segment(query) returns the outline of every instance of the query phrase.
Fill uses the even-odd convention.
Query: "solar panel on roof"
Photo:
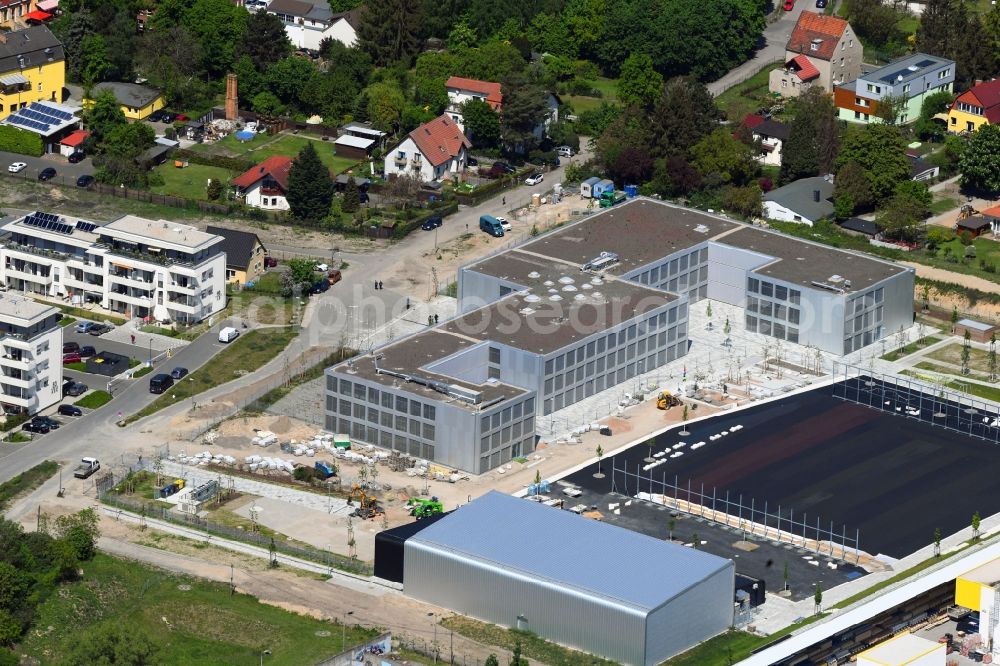
[[[915,65],[920,68],[921,68],[930,66],[935,64],[935,61],[926,59],[920,61]]]
[[[35,102],[30,106],[38,109],[44,113],[64,121],[73,119],[73,115],[64,111],[59,110],[41,103]]]
[[[93,232],[96,228],[96,224],[89,222],[81,221],[76,222],[76,228],[82,231],[87,232]]]

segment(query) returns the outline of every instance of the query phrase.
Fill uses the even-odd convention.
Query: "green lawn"
[[[72,362],[63,364],[64,369],[72,370],[80,372],[86,372],[86,363],[81,361],[82,362]]]
[[[261,276],[255,283],[254,288],[246,288],[228,293],[233,314],[248,318],[259,323],[270,325],[291,324],[293,320],[293,314],[295,303],[295,298],[287,298],[281,295],[281,273],[276,271],[270,271]]]
[[[64,327],[74,324],[77,320],[73,317],[68,316],[63,316],[59,321],[59,326]]]
[[[769,73],[781,65],[769,65],[747,80],[730,88],[715,98],[717,106],[724,112],[729,120],[735,123],[741,122],[746,115],[754,113],[762,106],[768,103],[772,98],[768,90]]]
[[[316,663],[341,651],[343,636],[341,624],[296,614],[265,604],[246,594],[231,594],[228,585],[191,577],[175,575],[135,562],[98,554],[93,560],[82,565],[83,575],[79,581],[66,584],[39,606],[34,630],[26,632],[26,640],[15,649],[37,663],[61,663],[74,644],[88,640],[88,633],[96,622],[120,623],[148,637],[156,651],[151,663],[190,664],[258,664],[264,649],[271,652],[264,658],[269,666],[293,666]],[[377,631],[356,626],[346,628],[346,645],[353,645],[375,636]]]
[[[297,334],[297,329],[293,327],[282,327],[254,330],[243,334],[203,366],[180,381],[146,407],[125,419],[125,423],[130,423],[156,412],[164,408],[260,368],[286,347]]]
[[[518,641],[522,646],[522,655],[530,660],[542,661],[550,666],[613,666],[614,662],[557,645],[530,633],[513,630],[461,616],[448,616],[441,621],[442,626],[484,644],[498,646],[512,651]]]
[[[901,357],[906,356],[937,342],[944,338],[934,335],[930,335],[906,345],[900,350],[896,350],[889,352],[882,357],[883,360],[890,361],[894,361]]]
[[[312,141],[322,162],[336,175],[357,164],[356,160],[335,155],[333,142],[312,139],[302,135],[284,134],[278,136],[260,135],[248,142],[241,142],[235,138],[235,134],[231,134],[220,141],[206,144],[198,144],[192,149],[201,152],[233,157],[241,157],[258,163],[272,156],[280,155],[295,157],[308,141]]]
[[[37,488],[56,473],[58,469],[57,463],[50,461],[45,461],[0,484],[0,510],[5,509],[9,502],[16,498]]]
[[[208,179],[216,179],[226,184],[237,174],[222,168],[190,163],[188,167],[182,168],[175,167],[171,159],[156,168],[155,172],[163,178],[164,183],[150,188],[155,193],[177,196],[194,200],[206,200],[206,192]]]
[[[84,408],[96,409],[111,401],[112,395],[104,390],[95,390],[73,403],[77,406]]]
[[[570,95],[566,96],[574,112],[578,114],[585,111],[598,108],[604,102],[615,103],[617,100],[617,79],[613,79],[602,77],[598,77],[593,83],[593,88],[601,93],[602,97],[596,97],[576,95]]]
[[[929,210],[932,215],[939,215],[948,211],[958,208],[959,204],[956,199],[948,197],[941,197],[934,200],[929,207]]]

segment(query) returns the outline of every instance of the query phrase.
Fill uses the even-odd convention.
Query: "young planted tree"
[[[952,326],[951,331],[953,334],[955,331],[955,327],[959,319],[959,315],[957,310],[957,306],[953,306],[953,309],[950,316],[950,321]]]
[[[816,583],[815,587],[814,596],[814,610],[815,614],[820,614],[822,607],[822,600],[823,596],[821,587],[819,583]]]
[[[656,461],[653,457],[653,448],[655,444],[655,438],[649,438],[646,442],[648,449],[648,454],[644,461],[648,463]]]
[[[992,333],[990,340],[990,346],[988,354],[988,364],[990,381],[997,381],[997,365],[996,342],[996,334]]]
[[[601,461],[604,455],[604,451],[602,447],[598,445],[595,451],[597,457],[598,463],[598,469],[594,476],[596,478],[602,478],[605,476],[601,470]]]
[[[783,569],[783,590],[787,592],[789,588],[788,584],[789,576],[789,567],[787,561],[785,561]]]
[[[976,541],[979,539],[980,535],[981,519],[980,515],[977,510],[973,515],[971,521],[971,526],[973,530],[973,540]]]
[[[673,532],[676,527],[676,519],[670,518],[668,522],[668,540],[673,542]]]
[[[971,334],[969,330],[965,330],[963,337],[963,342],[961,352],[962,374],[969,374],[969,362],[971,354]]]
[[[941,542],[942,534],[940,528],[935,528],[933,536],[934,540],[934,557],[940,557],[941,551]]]

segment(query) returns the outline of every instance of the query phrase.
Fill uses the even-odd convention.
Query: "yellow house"
[[[1000,123],[1000,79],[993,80],[979,84],[957,97],[948,114],[948,131],[954,133],[972,133],[981,126],[989,123],[996,124]]]
[[[228,283],[233,284],[244,285],[259,278],[265,272],[267,252],[256,233],[214,226],[207,226],[206,232],[224,237],[222,247],[226,254],[226,277]]]
[[[48,101],[61,103],[65,81],[65,56],[63,46],[45,25],[40,25],[13,32],[0,32],[0,120],[33,102]]]
[[[164,97],[158,90],[138,84],[115,82],[103,82],[94,86],[91,93],[92,97],[96,97],[106,91],[110,91],[119,103],[126,118],[133,120],[143,120],[155,111],[162,109],[166,106]],[[94,105],[92,98],[85,98],[83,102],[84,108],[90,108]]]

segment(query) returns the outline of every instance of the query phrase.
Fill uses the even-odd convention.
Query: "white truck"
[[[81,479],[86,479],[100,469],[100,463],[96,458],[84,457],[81,462],[74,471],[74,477]]]

